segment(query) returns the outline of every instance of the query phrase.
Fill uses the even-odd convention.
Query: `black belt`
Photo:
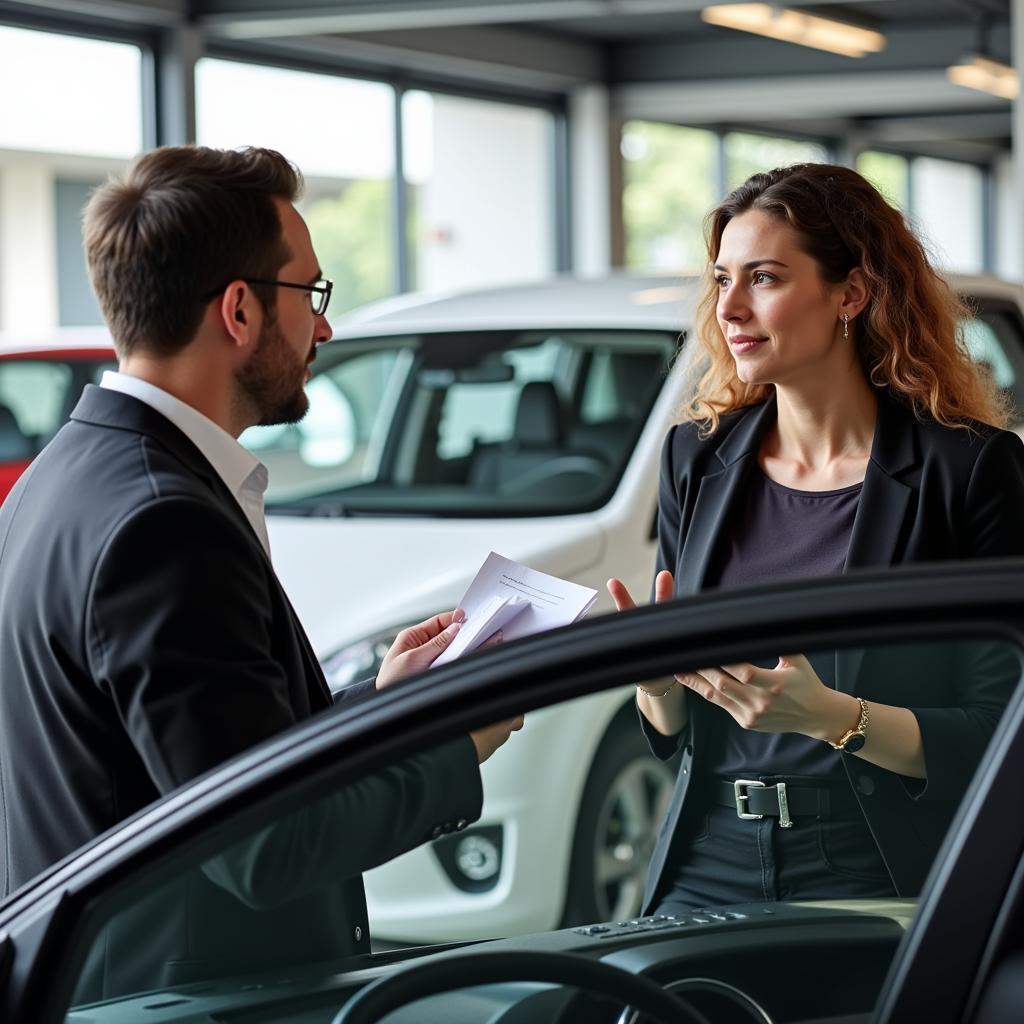
[[[784,782],[771,784],[755,780],[742,779],[716,782],[713,792],[715,803],[735,809],[740,818],[749,820],[760,819],[766,816],[778,817],[782,828],[792,827],[792,816],[811,815],[825,818],[838,814],[859,813],[859,805],[852,792],[841,787],[816,787]]]

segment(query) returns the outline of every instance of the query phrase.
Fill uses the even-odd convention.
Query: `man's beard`
[[[309,404],[304,388],[307,365],[287,343],[277,323],[275,319],[263,324],[252,358],[236,372],[236,379],[242,398],[254,411],[258,418],[255,424],[263,426],[296,423],[306,415]]]

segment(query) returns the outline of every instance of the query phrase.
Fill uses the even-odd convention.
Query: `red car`
[[[97,383],[106,369],[116,369],[116,358],[110,342],[58,340],[53,342],[14,344],[0,344],[0,502],[4,499],[21,473],[66,420],[87,383]]]

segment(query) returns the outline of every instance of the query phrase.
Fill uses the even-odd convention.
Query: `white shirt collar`
[[[266,487],[268,476],[262,463],[225,430],[191,406],[151,383],[116,371],[105,371],[99,386],[129,395],[153,408],[180,429],[208,460],[236,499],[248,482],[250,491],[256,484],[261,494]]]

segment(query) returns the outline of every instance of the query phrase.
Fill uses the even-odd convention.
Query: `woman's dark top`
[[[727,587],[806,577],[837,575],[843,572],[862,485],[827,491],[800,491],[776,483],[759,470],[752,473],[748,492],[735,511],[735,519],[729,528],[730,540],[724,545],[720,565],[709,573],[708,586]],[[846,776],[839,753],[820,741],[794,733],[774,734],[745,730],[724,710],[715,706],[715,755],[709,765],[710,774],[733,779],[768,774],[787,776],[814,776],[845,784]],[[808,658],[825,686],[835,686],[835,652],[809,653]],[[762,667],[775,668],[775,661],[754,663]]]

